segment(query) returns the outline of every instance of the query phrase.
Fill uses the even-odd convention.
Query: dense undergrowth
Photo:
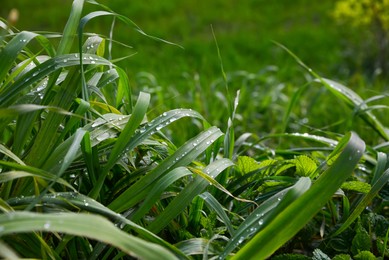
[[[206,259],[210,258],[255,259],[302,259],[310,257],[317,259],[372,259],[389,257],[388,166],[389,135],[384,111],[388,109],[386,93],[364,98],[339,83],[321,77],[280,44],[305,71],[305,83],[298,87],[278,81],[274,74],[276,68],[270,67],[257,74],[245,72],[230,73],[218,80],[207,90],[198,87],[196,80],[188,83],[188,94],[185,99],[175,100],[174,91],[154,91],[158,87],[152,75],[142,74],[137,81],[152,91],[133,94],[126,73],[111,60],[106,37],[83,33],[90,20],[104,16],[110,16],[148,36],[130,20],[93,1],[74,0],[70,16],[62,35],[19,31],[2,22],[0,69],[0,253],[3,258],[79,259],[124,259],[128,255],[144,259]],[[100,11],[83,14],[84,3],[97,5]],[[159,111],[164,103],[170,101],[178,109]]]

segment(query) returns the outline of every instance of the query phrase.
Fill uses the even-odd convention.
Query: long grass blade
[[[167,250],[158,245],[151,243],[130,235],[117,228],[110,222],[100,216],[90,214],[78,213],[62,213],[58,214],[52,213],[43,214],[26,212],[11,212],[0,215],[0,237],[14,233],[21,233],[37,231],[50,232],[57,232],[86,237],[110,244],[120,249],[129,255],[143,259],[177,259],[174,255]]]

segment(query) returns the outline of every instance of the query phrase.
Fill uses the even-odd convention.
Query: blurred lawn
[[[171,0],[128,1],[122,0],[108,1],[100,1],[116,11],[129,17],[147,33],[176,43],[184,47],[184,49],[158,42],[145,37],[118,21],[114,33],[114,39],[132,46],[133,50],[114,45],[113,56],[120,57],[137,52],[136,55],[121,63],[132,76],[143,70],[154,74],[161,85],[173,85],[179,89],[184,88],[186,83],[184,73],[190,77],[198,73],[202,81],[207,83],[211,80],[221,76],[218,56],[211,29],[212,24],[219,44],[225,71],[245,70],[251,72],[256,72],[272,64],[280,68],[280,77],[292,78],[297,66],[289,56],[271,41],[276,41],[285,45],[294,52],[305,62],[323,75],[329,77],[340,76],[342,70],[341,51],[342,37],[330,15],[335,1],[283,0],[274,1],[260,0],[233,1],[229,0],[198,1],[192,0],[183,1]],[[20,12],[20,19],[16,25],[18,29],[33,30],[62,31],[70,10],[72,0],[42,0],[38,1],[20,0],[2,0],[0,6],[1,16],[5,18],[11,8],[17,8]],[[86,31],[99,32],[108,36],[112,18],[99,18],[86,26]]]

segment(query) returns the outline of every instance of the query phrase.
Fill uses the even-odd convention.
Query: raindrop
[[[91,61],[91,64],[95,64],[95,61]]]
[[[165,112],[161,115],[163,116],[167,116],[167,113]]]
[[[102,141],[110,137],[109,133],[105,132],[106,133],[103,133],[100,135],[95,138],[99,141]]]
[[[281,200],[280,196],[279,198],[277,198],[278,201],[282,201]]]
[[[95,127],[102,125],[104,123],[101,121],[97,121],[95,122],[90,126]]]
[[[49,221],[45,223],[43,227],[45,228],[43,229],[49,229],[51,225]]]
[[[65,64],[68,60],[69,59],[64,59],[63,61]]]
[[[193,143],[194,148],[196,145],[197,147],[197,143]]]
[[[238,244],[240,244],[244,241],[244,237],[240,237],[238,241]]]
[[[263,225],[263,220],[262,219],[258,221],[258,223],[260,226]]]
[[[164,127],[160,125],[156,127],[157,132],[158,131],[162,129]]]
[[[75,58],[78,58],[78,54],[74,54]]]

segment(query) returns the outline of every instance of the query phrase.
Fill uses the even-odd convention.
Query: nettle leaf
[[[371,189],[371,185],[367,183],[359,181],[349,181],[342,184],[341,189],[354,191],[363,193],[367,194]]]
[[[370,251],[371,245],[371,239],[368,233],[362,226],[359,222],[358,224],[356,234],[352,241],[351,252],[355,255],[359,254],[362,251]],[[365,259],[367,258],[362,258]]]
[[[301,155],[292,160],[294,162],[296,169],[296,174],[300,176],[308,177],[312,178],[315,177],[317,168],[317,165],[315,161],[309,157],[305,155]]]
[[[236,164],[239,170],[243,175],[250,172],[254,171],[262,167],[260,165],[257,161],[250,157],[246,156],[239,156]]]

